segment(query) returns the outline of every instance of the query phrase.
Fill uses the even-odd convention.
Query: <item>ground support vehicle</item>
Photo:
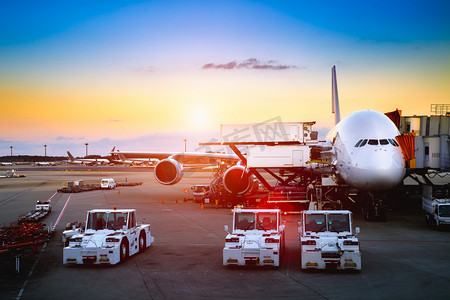
[[[96,209],[87,212],[86,225],[83,233],[73,235],[69,240],[69,245],[63,249],[63,264],[116,264],[139,252],[142,252],[154,242],[154,238],[152,237],[149,224],[136,224],[136,211],[133,209]]]
[[[100,184],[102,189],[114,189],[116,188],[116,184],[113,178],[105,178],[101,180],[101,184]]]
[[[208,185],[195,185],[191,187],[193,198],[196,202],[201,203],[199,202],[207,204],[210,203],[211,198],[210,191],[210,186]]]
[[[450,225],[450,197],[449,184],[442,186],[423,185],[422,203],[422,207],[425,213],[425,221],[427,225],[429,225],[438,230],[441,226],[446,225]]]
[[[223,252],[223,266],[236,265],[280,266],[280,259],[283,255],[285,243],[285,236],[284,232],[285,226],[281,221],[281,211],[278,209],[235,209],[233,213],[233,228],[232,233],[228,232],[228,226],[225,224],[225,230],[228,233],[225,240]]]
[[[18,221],[19,223],[26,222],[37,222],[41,220],[47,216],[51,211],[52,209],[51,205],[51,201],[49,200],[50,201],[46,201],[40,202],[42,201],[37,201],[35,208],[35,210],[31,211],[25,215],[20,217],[19,217]]]
[[[302,211],[298,230],[300,235],[301,253],[301,266],[302,270],[309,269],[340,269],[361,270],[361,256],[358,238],[356,236],[359,232],[359,227],[356,228],[356,235],[352,230],[352,213],[347,210],[322,211],[312,210]]]

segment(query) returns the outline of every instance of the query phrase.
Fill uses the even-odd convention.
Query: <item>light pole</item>
[[[12,153],[13,149],[12,151],[13,147],[14,146],[10,146],[10,154],[11,152],[10,156],[12,157],[13,155],[13,151]]]
[[[86,149],[86,156],[88,156],[88,143],[85,143]]]
[[[44,145],[44,151],[45,161],[48,159],[46,158],[47,156],[46,150],[47,146],[48,145]]]
[[[187,139],[184,139],[185,147],[185,152],[187,152],[187,143],[186,145]]]

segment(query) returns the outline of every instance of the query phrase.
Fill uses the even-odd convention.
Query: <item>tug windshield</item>
[[[323,232],[327,231],[334,232],[350,232],[350,223],[348,214],[307,214],[305,217],[305,231],[318,232]]]
[[[347,214],[329,214],[328,217],[328,230],[332,232],[337,232],[350,231],[349,215]]]
[[[275,213],[263,212],[265,213],[258,213],[257,216],[258,221],[257,224],[257,229],[266,230],[277,230],[277,214]]]
[[[440,217],[450,217],[450,206],[446,205],[443,205],[439,206],[439,213],[438,213]]]
[[[108,213],[106,212],[90,212],[88,217],[88,221],[86,229],[97,230],[109,229],[113,230],[117,230],[122,229],[123,226],[127,224],[127,213],[115,212]]]
[[[325,215],[323,214],[307,214],[305,217],[305,231],[318,232],[322,232],[326,231],[326,226]]]
[[[235,214],[235,229],[238,230],[249,230],[254,229],[255,214],[252,212],[241,212]]]
[[[257,213],[253,212],[240,212],[235,214],[235,230],[277,230],[277,213],[273,212],[261,212]]]

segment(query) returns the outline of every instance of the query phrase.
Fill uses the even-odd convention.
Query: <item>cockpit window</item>
[[[362,147],[366,145],[366,144],[373,145],[388,145],[390,144],[395,147],[399,147],[398,143],[393,139],[379,139],[381,140],[373,139],[368,139],[370,140],[365,139],[361,139],[356,143],[354,147]]]

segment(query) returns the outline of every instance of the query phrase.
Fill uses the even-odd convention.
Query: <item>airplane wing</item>
[[[170,158],[178,161],[184,165],[195,164],[213,164],[219,161],[223,161],[229,164],[236,164],[240,160],[238,156],[230,154],[216,153],[185,152],[170,152],[148,151],[121,151],[117,150],[109,153],[113,156],[117,156],[118,157],[122,156],[131,160],[140,158],[141,159],[157,159],[161,160]]]

